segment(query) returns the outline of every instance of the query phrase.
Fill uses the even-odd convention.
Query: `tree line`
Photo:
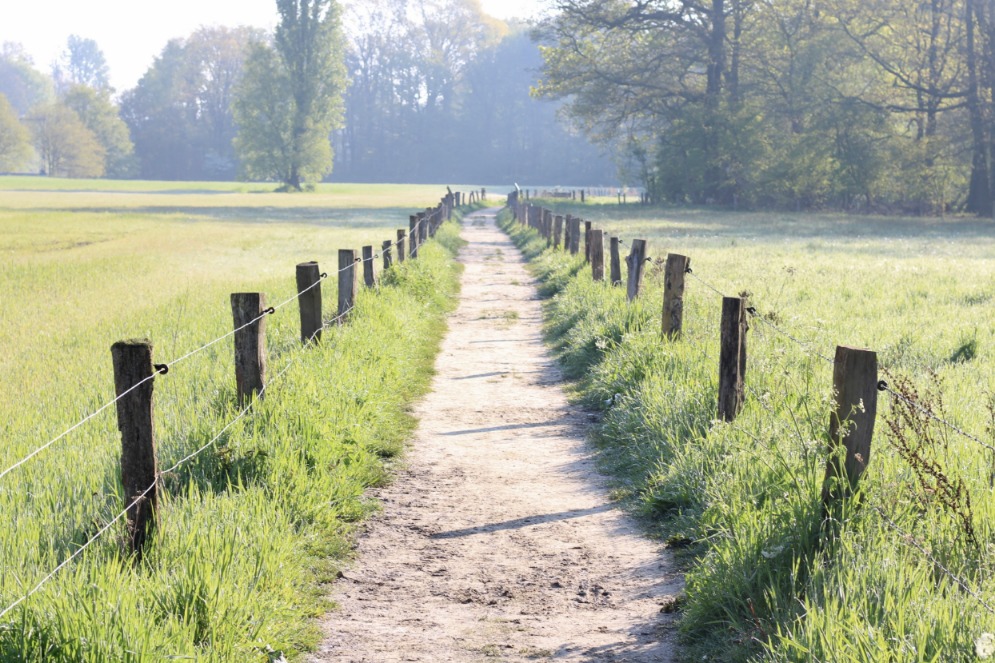
[[[567,101],[568,112],[593,138],[622,146],[634,171],[656,198],[675,201],[798,208],[825,207],[929,213],[960,211],[992,216],[995,170],[992,162],[995,140],[995,13],[990,2],[968,0],[556,0],[556,14],[537,29],[544,56],[542,95]]]
[[[510,182],[516,177],[549,184],[606,183],[614,180],[613,162],[559,118],[558,104],[537,101],[529,94],[542,60],[525,24],[500,22],[483,13],[477,0],[375,0],[357,4],[344,15],[334,0],[276,0],[280,21],[273,34],[249,27],[202,27],[187,37],[170,40],[135,86],[118,95],[109,87],[107,62],[95,41],[71,35],[64,53],[48,74],[38,71],[21,46],[5,43],[0,51],[0,173],[31,168],[50,175],[178,180],[276,180],[288,189],[299,189],[330,175],[334,158],[336,179],[355,181],[453,181]]]

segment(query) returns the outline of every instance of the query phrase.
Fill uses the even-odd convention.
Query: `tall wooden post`
[[[718,405],[718,415],[721,420],[728,422],[734,421],[743,405],[744,397],[746,362],[747,302],[746,298],[734,297],[723,297],[722,309]]]
[[[639,295],[646,256],[646,240],[640,239],[633,239],[631,243],[630,252],[626,259],[628,269],[627,280],[627,295],[628,301],[632,301]]]
[[[127,521],[129,546],[137,561],[141,559],[142,550],[155,520],[158,494],[156,448],[153,426],[153,380],[147,378],[153,375],[152,344],[146,339],[116,342],[111,348],[114,367],[115,390],[119,399],[116,404],[119,428],[122,441],[121,470]]]
[[[427,210],[429,211],[419,213],[417,216],[418,224],[419,246],[427,241],[430,222],[431,209]]]
[[[396,234],[396,242],[398,258],[398,263],[403,263],[405,259],[405,239],[406,233],[405,229],[397,229]]]
[[[385,271],[392,266],[392,255],[391,251],[392,243],[390,240],[385,240],[382,244],[383,268]]]
[[[603,231],[600,229],[592,229],[590,233],[590,260],[592,268],[592,274],[593,280],[599,282],[604,280],[604,248]]]
[[[569,217],[569,231],[570,237],[569,248],[571,255],[577,255],[579,252],[581,219],[574,217]]]
[[[610,281],[612,286],[619,286],[622,284],[620,250],[619,247],[619,237],[610,237]]]
[[[690,261],[687,257],[674,253],[668,254],[665,270],[665,281],[662,320],[662,335],[671,339],[677,338],[681,333],[683,321],[683,299],[685,287],[685,277]]]
[[[375,287],[376,283],[376,279],[374,265],[374,255],[373,246],[363,246],[361,250],[362,254],[363,269],[364,285],[367,287]]]
[[[563,251],[570,251],[571,240],[571,236],[572,216],[568,213],[565,218],[564,228]]]
[[[408,254],[411,259],[417,258],[417,254],[419,243],[418,217],[415,215],[409,215],[409,230],[408,234],[409,248]]]
[[[257,395],[262,394],[265,387],[265,378],[267,358],[265,338],[266,318],[264,314],[266,310],[265,297],[264,293],[232,293],[230,298],[233,317],[236,390],[239,407],[244,407]]]
[[[586,220],[584,224],[585,252],[585,262],[591,262],[591,243],[592,239],[591,235],[592,229],[592,222]]]
[[[296,268],[296,278],[301,327],[301,340],[305,345],[309,342],[319,342],[323,325],[321,283],[322,278],[317,261],[298,264]]]
[[[585,203],[585,190],[583,189],[581,189],[580,194],[581,202],[582,204]]]
[[[547,248],[552,246],[553,232],[553,215],[551,210],[545,209],[543,212],[543,234],[547,242]]]
[[[338,255],[339,272],[338,277],[338,315],[341,321],[355,305],[358,275],[356,267],[358,253],[354,250],[339,250]]]
[[[560,247],[563,234],[564,217],[561,215],[555,215],[554,220],[553,247],[558,249]]]
[[[834,501],[848,497],[856,490],[859,479],[868,465],[875,422],[878,390],[878,370],[876,353],[869,350],[840,346],[836,349],[833,378],[835,397],[835,407],[829,421],[830,449],[822,495],[823,502],[827,507]],[[842,452],[845,448],[845,457],[841,459]]]

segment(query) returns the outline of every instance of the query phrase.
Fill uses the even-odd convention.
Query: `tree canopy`
[[[31,143],[28,129],[20,122],[16,112],[5,96],[0,93],[0,172],[8,172],[15,171],[24,166],[30,154]]]

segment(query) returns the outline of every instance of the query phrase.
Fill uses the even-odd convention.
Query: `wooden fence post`
[[[569,231],[570,237],[569,248],[571,255],[576,255],[579,253],[580,233],[580,229],[581,219],[574,217],[569,217]]]
[[[116,404],[118,423],[122,441],[121,470],[127,519],[129,546],[137,561],[141,559],[143,547],[154,524],[157,508],[158,476],[155,440],[153,426],[153,392],[154,380],[148,380],[155,370],[152,363],[152,344],[146,339],[116,342],[111,348],[114,367],[115,390],[119,399]]]
[[[591,262],[592,222],[586,220],[584,223],[585,257],[585,262]]]
[[[610,281],[612,286],[620,286],[622,282],[621,271],[621,264],[619,244],[619,237],[610,237]]]
[[[668,254],[665,270],[665,282],[662,319],[662,335],[671,339],[677,338],[681,333],[683,321],[683,299],[685,287],[685,277],[690,261],[687,257],[674,253]]]
[[[829,421],[830,449],[822,495],[823,504],[827,507],[834,501],[848,497],[855,491],[859,480],[868,465],[875,422],[878,390],[878,372],[876,352],[838,345],[835,356],[833,382],[835,397],[835,407]],[[840,468],[841,446],[846,452]]]
[[[409,258],[413,259],[417,258],[417,253],[419,241],[417,221],[418,217],[415,215],[409,215],[409,223],[408,240],[409,244],[408,251]]]
[[[600,229],[592,229],[590,233],[590,260],[592,268],[592,279],[599,282],[604,280],[604,248],[603,231]]]
[[[718,406],[718,415],[721,420],[728,422],[734,421],[742,407],[744,400],[746,361],[746,333],[748,329],[746,318],[748,305],[746,298],[736,297],[724,297],[722,305]]]
[[[355,305],[358,274],[356,267],[357,261],[357,252],[353,250],[338,250],[338,257],[339,270],[338,277],[338,313],[340,324],[343,319]]]
[[[633,300],[639,295],[646,257],[646,240],[640,239],[633,239],[630,248],[630,252],[626,259],[628,269],[627,280],[627,296],[629,302]]]
[[[417,215],[418,220],[419,242],[418,241],[419,246],[427,241],[429,235],[428,232],[431,221],[431,211],[430,209],[426,212],[422,212]]]
[[[585,190],[583,189],[581,189],[580,194],[581,204],[585,203]]]
[[[392,242],[389,240],[385,240],[382,244],[383,268],[385,271],[392,266],[392,255],[391,250]]]
[[[396,243],[399,263],[403,263],[405,259],[405,240],[406,232],[404,228],[396,230]]]
[[[265,341],[266,313],[265,295],[261,293],[231,293],[230,298],[233,318],[236,390],[239,407],[245,407],[257,395],[262,394],[265,387],[265,379],[267,358]]]
[[[547,248],[552,246],[553,232],[553,215],[551,210],[545,209],[543,212],[543,234],[547,242]]]
[[[322,296],[320,282],[322,278],[317,261],[298,264],[296,268],[296,278],[301,326],[301,340],[305,345],[309,342],[320,342],[323,325],[322,312]]]
[[[362,255],[363,267],[364,283],[366,287],[375,287],[376,283],[374,264],[374,257],[373,246],[362,246]]]
[[[554,230],[553,247],[558,249],[560,247],[563,234],[564,218],[562,215],[556,215],[554,219]]]

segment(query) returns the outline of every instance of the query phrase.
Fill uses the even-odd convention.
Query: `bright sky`
[[[246,25],[272,29],[276,22],[275,0],[92,0],[30,0],[23,2],[0,0],[0,6],[4,5],[0,22],[0,42],[20,42],[32,57],[36,68],[46,72],[64,49],[70,33],[95,40],[103,52],[110,68],[111,83],[119,93],[134,86],[170,38],[188,36],[201,25]],[[499,18],[528,17],[536,12],[540,0],[480,0],[485,12]]]

